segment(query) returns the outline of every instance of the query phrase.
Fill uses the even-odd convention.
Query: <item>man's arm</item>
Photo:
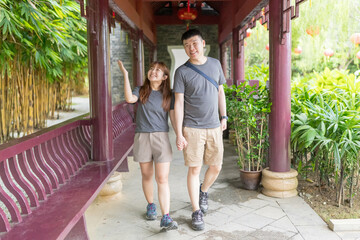
[[[182,130],[183,121],[184,115],[184,94],[182,93],[175,93],[174,116],[175,114],[175,130],[174,128],[176,135],[176,143],[178,150],[182,150],[187,146],[187,142],[183,135]]]
[[[219,87],[218,98],[218,102],[219,106],[220,116],[226,116],[226,103],[224,90],[223,85],[220,85]],[[227,126],[227,120],[225,119],[221,119],[221,126],[223,131],[226,130]]]

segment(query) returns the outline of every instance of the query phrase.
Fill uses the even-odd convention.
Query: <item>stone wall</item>
[[[133,59],[132,42],[129,37],[127,32],[123,31],[120,24],[116,22],[116,27],[111,29],[110,38],[110,65],[112,89],[111,88],[112,94],[112,104],[115,105],[119,103],[124,100],[124,93],[123,89],[124,81],[123,75],[118,67],[117,60],[122,60],[129,74],[130,84],[133,85],[133,72],[132,65]]]
[[[171,59],[167,49],[167,45],[182,45],[181,38],[182,34],[186,31],[186,27],[184,23],[184,25],[158,25],[156,30],[157,36],[157,60],[162,61],[169,67],[171,66]],[[190,28],[197,28],[202,32],[205,42],[211,46],[210,51],[208,56],[213,57],[219,59],[219,54],[218,33],[218,29],[217,25],[191,25]]]

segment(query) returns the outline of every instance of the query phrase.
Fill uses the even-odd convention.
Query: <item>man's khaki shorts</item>
[[[208,165],[214,165],[218,166],[223,164],[223,151],[224,153],[222,132],[221,126],[213,129],[203,129],[184,127],[183,130],[183,134],[188,143],[188,145],[183,151],[185,163],[186,166],[193,167],[202,166],[203,164]]]
[[[155,132],[151,133],[136,133],[134,140],[134,147],[133,151],[134,157],[134,161],[142,163],[154,161],[155,163],[159,163],[168,162],[172,161],[172,151],[168,135],[168,132]]]

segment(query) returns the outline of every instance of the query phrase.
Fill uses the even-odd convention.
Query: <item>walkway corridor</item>
[[[141,176],[138,164],[129,159],[130,173],[123,173],[123,189],[121,195],[112,199],[96,199],[86,212],[86,219],[90,240],[117,240],[122,239],[126,240],[139,239],[192,239],[196,240],[205,239],[238,239],[245,240],[270,239],[279,240],[284,239],[303,240],[318,240],[357,239],[355,238],[340,238],[338,234],[331,231],[320,217],[299,197],[284,199],[276,199],[267,197],[255,191],[248,191],[238,188],[239,174],[236,165],[235,148],[225,141],[225,155],[223,169],[218,179],[209,192],[209,211],[205,217],[206,226],[204,231],[195,232],[191,228],[191,209],[186,186],[187,169],[184,165],[182,154],[173,147],[174,157],[170,174],[171,200],[171,210],[170,214],[179,224],[179,229],[166,232],[160,231],[160,212],[157,221],[146,221],[144,217],[146,205],[141,186]],[[175,138],[172,130],[170,138],[174,146]],[[156,198],[155,203],[159,205]]]

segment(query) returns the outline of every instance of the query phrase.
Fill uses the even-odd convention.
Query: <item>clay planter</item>
[[[242,188],[249,190],[257,190],[259,186],[261,181],[262,171],[246,171],[242,169],[239,169],[240,173],[240,179]]]

